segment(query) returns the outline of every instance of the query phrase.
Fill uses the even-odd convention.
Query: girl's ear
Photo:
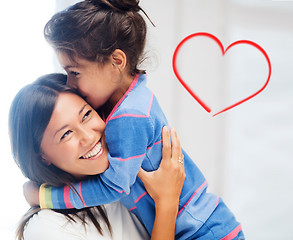
[[[41,154],[41,158],[43,163],[48,166],[52,164],[51,163],[49,160],[47,160],[44,154]]]
[[[112,65],[113,65],[119,69],[121,71],[123,71],[125,68],[127,63],[127,59],[126,55],[122,50],[118,49],[116,49],[111,55],[110,59],[112,63]]]

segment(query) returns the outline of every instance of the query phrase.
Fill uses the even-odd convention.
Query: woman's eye
[[[61,140],[68,136],[68,135],[73,131],[69,130],[65,132],[62,136],[60,140]]]
[[[90,111],[87,111],[85,115],[84,115],[82,120],[84,121],[85,120],[89,117],[92,111],[93,110],[88,110]]]

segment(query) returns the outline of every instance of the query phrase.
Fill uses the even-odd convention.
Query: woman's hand
[[[181,149],[180,143],[176,133],[175,129],[171,129],[170,133],[171,133],[172,147],[171,149],[171,145],[169,135],[167,127],[164,127],[162,132],[163,144],[162,155],[162,159],[159,168],[155,171],[147,172],[141,168],[138,174],[138,176],[143,182],[149,195],[152,197],[156,204],[162,203],[175,202],[179,203],[179,199],[182,188],[185,178],[184,166],[183,159],[183,155]],[[179,156],[182,160],[182,163],[179,162]]]
[[[27,202],[28,202],[31,207],[39,206],[39,186],[35,183],[32,181],[28,181],[24,183],[23,188],[23,193]]]
[[[175,233],[175,225],[178,212],[179,199],[185,178],[184,163],[183,156],[179,140],[176,133],[175,129],[171,129],[170,134],[171,134],[172,148],[171,145],[169,135],[168,128],[164,126],[162,133],[163,144],[162,155],[162,159],[159,167],[156,171],[148,172],[142,169],[139,170],[138,176],[143,182],[149,195],[152,197],[155,202],[156,210],[156,217],[152,233],[152,240],[158,239],[162,239],[166,240],[170,239],[174,239]]]

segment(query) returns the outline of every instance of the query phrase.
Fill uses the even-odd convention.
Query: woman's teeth
[[[101,147],[101,142],[98,142],[93,149],[86,154],[81,157],[85,159],[87,159],[95,156],[101,151],[102,145]]]

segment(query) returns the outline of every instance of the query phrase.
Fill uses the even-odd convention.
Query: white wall
[[[29,207],[25,201],[22,194],[22,185],[26,179],[23,176],[12,158],[8,134],[8,112],[12,99],[20,88],[34,80],[39,76],[53,71],[53,63],[52,58],[53,54],[50,48],[43,38],[43,28],[45,23],[54,12],[55,9],[54,2],[50,1],[28,0],[30,1],[15,0],[17,1],[1,1],[0,27],[1,31],[0,46],[1,91],[0,102],[1,115],[0,122],[1,144],[0,143],[1,157],[0,180],[1,184],[0,201],[1,210],[0,225],[0,239],[14,239],[15,231],[18,222],[20,218],[26,211]]]
[[[293,165],[293,83],[292,79],[293,47],[293,1],[289,1],[203,0],[163,0],[159,1],[145,0],[142,4],[157,27],[150,27],[150,43],[151,55],[156,55],[149,71],[149,85],[156,94],[172,125],[176,127],[184,147],[203,171],[208,180],[210,190],[221,195],[240,221],[248,239],[291,239],[293,234],[291,217],[293,213],[292,201],[293,197],[293,179],[292,175]],[[265,49],[270,57],[272,65],[272,77],[266,89],[255,98],[227,112],[213,118],[186,92],[174,76],[171,63],[172,55],[178,43],[189,34],[202,31],[212,33],[220,39],[225,47],[235,41],[245,39],[254,41]],[[252,48],[245,46],[231,49],[232,58],[226,61],[224,67],[218,59],[203,71],[199,72],[196,68],[200,62],[215,55],[216,48],[203,42],[201,51],[194,48],[196,54],[183,53],[181,70],[195,90],[202,88],[204,80],[214,78],[209,82],[208,89],[201,89],[200,93],[214,103],[226,104],[253,93],[264,84],[268,71],[264,58]],[[222,83],[217,82],[218,78]],[[158,67],[153,67],[157,63]]]
[[[237,111],[231,112],[229,123],[229,159],[228,169],[230,173],[227,179],[227,195],[229,201],[243,220],[243,224],[247,231],[247,235],[252,239],[291,239],[293,234],[291,217],[293,213],[293,179],[292,175],[293,163],[293,93],[292,69],[293,57],[293,2],[275,1],[264,1],[258,4],[252,2],[236,1],[231,7],[230,20],[231,24],[230,37],[234,39],[244,37],[253,39],[262,45],[267,51],[271,58],[272,66],[272,77],[267,89],[254,100],[240,107]]]

